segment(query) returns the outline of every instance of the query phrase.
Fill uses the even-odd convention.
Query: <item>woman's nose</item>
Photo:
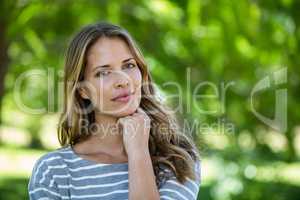
[[[125,79],[122,79],[118,80],[115,84],[115,88],[121,88],[119,87],[124,88],[125,88],[129,86],[129,81]]]

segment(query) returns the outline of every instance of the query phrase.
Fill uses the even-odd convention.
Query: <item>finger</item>
[[[126,118],[124,117],[120,118],[117,120],[118,125],[119,124],[124,125],[126,122]]]
[[[138,107],[137,110],[137,112],[144,112],[144,110],[140,107]]]
[[[142,114],[147,115],[145,111],[140,107],[138,108],[137,109],[137,113],[141,113]]]
[[[147,113],[141,108],[139,108],[138,111],[138,113],[134,114],[134,116],[141,117],[142,118],[144,123],[147,124],[150,122],[151,122],[151,120]]]
[[[118,123],[122,123],[124,119],[123,118],[119,118],[117,121]]]

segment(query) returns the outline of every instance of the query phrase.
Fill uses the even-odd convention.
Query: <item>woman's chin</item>
[[[123,106],[121,106],[114,110],[115,115],[118,115],[118,117],[123,117],[133,114],[138,109],[140,102],[138,101],[132,101],[132,102],[127,104]]]
[[[105,112],[106,114],[119,118],[127,116],[132,114],[137,110],[138,106],[132,105],[131,105],[126,108],[122,107],[124,108],[120,108],[112,110]]]
[[[140,105],[140,101],[136,100],[135,100],[122,105],[113,105],[108,108],[110,109],[103,112],[105,113],[118,118],[127,116],[133,114],[137,110]]]
[[[124,117],[132,114],[138,109],[136,108],[131,108],[131,107],[123,111],[118,112],[114,113],[118,116],[116,117]]]

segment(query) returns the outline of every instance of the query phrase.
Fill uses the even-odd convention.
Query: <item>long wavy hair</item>
[[[171,114],[167,111],[169,107],[160,101],[157,97],[157,92],[155,88],[145,60],[141,52],[131,36],[126,30],[116,25],[105,22],[89,25],[83,28],[73,39],[70,43],[65,56],[64,81],[64,88],[63,111],[59,119],[58,134],[58,140],[62,146],[73,145],[88,138],[91,134],[88,129],[81,129],[88,125],[83,123],[91,124],[95,122],[94,111],[88,112],[78,112],[78,110],[84,110],[92,103],[87,100],[80,97],[77,85],[83,80],[83,76],[87,61],[87,53],[90,47],[101,37],[115,38],[116,37],[121,39],[127,44],[137,63],[142,75],[141,99],[140,106],[149,116],[151,120],[151,124],[149,140],[149,149],[157,184],[162,180],[164,180],[167,176],[166,170],[162,170],[162,166],[166,167],[175,175],[179,182],[183,183],[187,178],[194,179],[196,176],[194,168],[194,162],[200,159],[198,150],[190,137],[182,131],[175,114]]]

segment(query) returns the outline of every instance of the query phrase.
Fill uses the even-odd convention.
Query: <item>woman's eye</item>
[[[125,66],[128,68],[132,68],[136,66],[136,65],[132,63],[129,63]]]
[[[105,76],[109,74],[111,72],[109,71],[100,71],[96,73],[95,76],[97,77],[101,76]]]

